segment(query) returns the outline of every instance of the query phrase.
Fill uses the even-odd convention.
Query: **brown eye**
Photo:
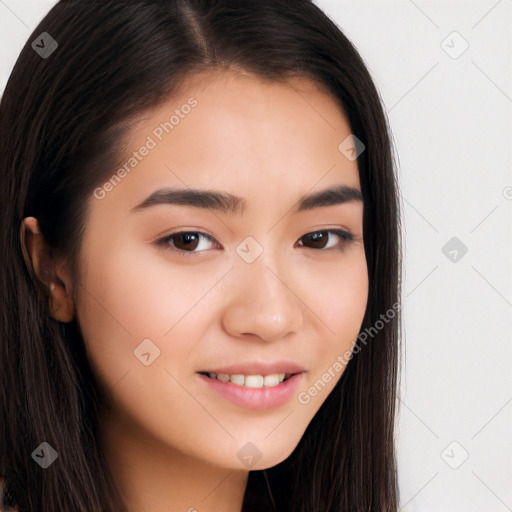
[[[328,237],[325,232],[315,232],[306,235],[303,237],[306,241],[311,243],[313,248],[319,249],[324,248],[328,240]]]
[[[354,240],[352,234],[346,231],[337,229],[335,230],[325,230],[313,232],[303,236],[300,240],[301,240],[303,244],[306,243],[308,248],[319,249],[326,249],[336,248],[332,246],[327,247],[327,243],[329,242],[333,235],[336,237],[341,238],[342,241],[338,245],[339,248],[343,248],[346,244]]]
[[[211,242],[214,246],[218,247],[213,238],[203,233],[197,232],[177,232],[164,237],[156,241],[157,245],[162,246],[166,249],[176,252],[189,255],[200,253],[208,249],[208,242]],[[200,250],[196,250],[199,246]]]
[[[195,250],[197,247],[199,238],[196,233],[179,233],[172,236],[173,244],[177,249],[184,250]]]

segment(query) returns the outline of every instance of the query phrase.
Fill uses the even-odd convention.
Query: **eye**
[[[327,230],[322,230],[309,233],[303,236],[299,241],[304,241],[312,244],[314,249],[333,249],[337,248],[342,249],[350,242],[354,241],[354,236],[347,231],[336,229],[331,229]],[[341,239],[341,243],[335,244],[326,244],[330,236],[333,235]]]
[[[189,231],[183,231],[170,234],[157,240],[156,244],[163,247],[164,249],[188,255],[199,253],[208,250],[208,242],[212,243],[214,248],[220,249],[222,247],[210,236],[204,233]],[[353,235],[347,231],[336,229],[330,229],[326,230],[321,230],[309,233],[299,239],[300,246],[305,246],[309,248],[325,250],[334,249],[338,248],[342,249],[349,243],[355,240]],[[341,240],[338,244],[327,243],[334,236]],[[311,244],[311,247],[304,244]]]
[[[165,249],[172,250],[179,252],[192,254],[205,251],[209,248],[204,246],[207,245],[208,241],[213,242],[215,247],[219,247],[212,237],[200,232],[185,231],[173,233],[156,241],[157,245],[164,246]],[[202,250],[195,250],[199,248]]]

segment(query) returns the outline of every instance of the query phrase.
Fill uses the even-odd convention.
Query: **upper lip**
[[[294,374],[304,372],[304,368],[296,363],[288,361],[277,361],[272,363],[254,362],[241,363],[208,369],[198,373],[220,373],[232,375],[234,374],[253,375],[261,375],[263,376],[282,373],[287,374]]]

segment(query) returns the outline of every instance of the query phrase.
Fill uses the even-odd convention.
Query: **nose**
[[[222,319],[224,329],[234,337],[258,337],[267,342],[275,341],[300,330],[303,324],[302,303],[289,281],[289,271],[286,275],[274,269],[275,265],[265,258],[261,257],[249,265],[241,260],[232,273],[232,286],[229,300],[225,308]]]

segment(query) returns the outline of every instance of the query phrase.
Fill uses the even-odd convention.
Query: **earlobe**
[[[57,285],[53,282],[49,284],[49,287],[51,295],[51,301],[49,306],[50,310],[50,315],[55,319],[63,323],[67,323],[72,321],[74,317],[74,309],[71,295],[67,289],[65,283],[61,281],[62,285]]]
[[[71,322],[74,317],[74,308],[70,286],[71,278],[55,263],[52,250],[47,244],[39,228],[38,221],[33,217],[26,217],[21,224],[20,233],[21,248],[26,265],[29,272],[36,284],[41,285],[49,292],[49,302],[48,306],[50,316],[56,320],[64,323]]]

